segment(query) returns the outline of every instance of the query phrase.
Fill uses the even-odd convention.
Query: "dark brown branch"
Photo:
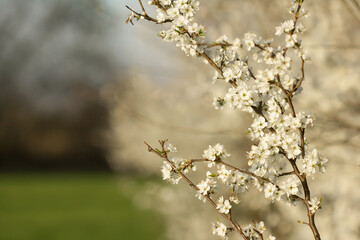
[[[223,76],[223,72],[221,68],[217,66],[209,56],[204,52],[200,52],[198,51],[199,54],[206,59],[211,66],[222,76]],[[232,86],[236,88],[237,86],[237,84],[233,81],[229,81],[229,82]]]
[[[219,47],[227,47],[234,46],[233,44],[229,43],[198,43],[194,45],[201,46],[205,46],[209,48],[221,46]]]
[[[132,12],[138,17],[140,18],[142,17],[147,20],[153,22],[157,24],[161,24],[171,22],[173,21],[171,19],[167,19],[161,22],[159,22],[154,18],[153,18],[147,14],[144,8],[142,6],[143,14],[137,12],[128,6],[126,4],[126,8],[130,10]]]
[[[297,90],[301,85],[305,77],[304,68],[304,62],[305,62],[302,56],[301,58],[301,73],[302,75],[296,86],[289,92],[287,94],[288,97],[292,95],[293,93],[297,91]]]
[[[294,174],[296,173],[293,171],[289,171],[291,172],[287,172],[279,174],[277,177],[280,177]]]
[[[302,185],[305,197],[303,202],[307,209],[307,213],[309,221],[308,225],[311,229],[313,233],[315,240],[321,240],[321,238],[315,223],[315,213],[311,213],[310,208],[309,202],[310,198],[310,191],[305,174],[301,174],[296,164],[296,159],[288,159],[293,169],[294,174],[298,177]],[[296,117],[295,109],[292,100],[291,96],[301,85],[303,81],[305,76],[304,71],[304,60],[301,56],[301,74],[302,74],[301,78],[295,87],[290,91],[285,90],[281,83],[279,75],[277,77],[278,85],[282,90],[286,97],[286,100],[290,107],[291,112],[293,117]],[[300,139],[301,143],[300,142],[301,154],[302,158],[306,157],[305,156],[305,140],[304,142],[305,134],[305,129],[299,128]],[[291,34],[295,31],[297,22],[299,18],[299,13],[301,9],[303,0],[299,2],[295,15],[293,32],[289,34]],[[285,49],[283,55],[285,57],[287,49]]]

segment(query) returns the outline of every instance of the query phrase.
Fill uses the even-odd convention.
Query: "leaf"
[[[158,154],[162,155],[163,154],[162,151],[158,150],[160,149],[155,148],[155,150]]]

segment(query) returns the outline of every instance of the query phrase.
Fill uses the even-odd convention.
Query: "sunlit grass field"
[[[117,180],[113,175],[105,173],[68,173],[6,174],[0,173],[0,240],[116,240],[159,239],[162,232],[162,226],[160,218],[153,212],[142,210],[134,206],[130,197],[120,191],[118,186],[122,180]],[[136,183],[132,188],[139,188],[145,179],[136,179]]]

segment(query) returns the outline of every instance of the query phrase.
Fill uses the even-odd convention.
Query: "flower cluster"
[[[168,141],[167,143],[166,141],[165,148],[168,152],[172,152],[173,153],[177,152],[177,148],[170,143]]]
[[[225,224],[221,223],[222,222],[217,221],[217,223],[212,223],[212,231],[213,235],[216,235],[226,240],[228,239],[228,237],[227,235],[230,231]]]
[[[218,143],[217,144],[213,146],[209,145],[209,148],[205,150],[204,149],[203,156],[204,158],[209,160],[213,162],[222,158],[226,158],[230,156],[231,155],[227,153],[223,145],[222,145]],[[209,168],[210,167],[214,164],[210,162],[209,164]]]
[[[223,196],[222,196],[218,199],[217,204],[217,208],[221,214],[222,213],[228,214],[230,212],[232,205],[231,207],[230,201],[226,199],[225,201]]]
[[[167,30],[161,31],[159,35],[164,41],[171,42],[176,42],[176,46],[177,46],[189,56],[195,56],[202,51],[197,45],[197,41],[200,41],[204,36],[204,27],[198,24],[194,20],[194,16],[196,12],[199,8],[199,2],[194,0],[165,0],[161,1],[149,1],[149,5],[158,5],[156,18],[158,23],[168,22],[172,22],[171,28]]]
[[[215,194],[215,188],[217,187],[216,182],[213,178],[205,178],[207,179],[202,181],[197,185],[198,191],[199,192],[195,195],[199,198],[199,200],[206,202],[206,200],[205,196],[209,196],[211,194]]]
[[[204,180],[194,187],[197,191],[197,197],[204,202],[208,199],[221,214],[231,215],[231,201],[235,204],[239,202],[237,195],[246,192],[251,185],[264,193],[265,197],[273,201],[283,201],[287,203],[294,204],[299,201],[304,203],[309,213],[309,224],[315,224],[311,219],[321,204],[316,198],[307,201],[310,197],[307,181],[308,176],[313,177],[317,170],[323,174],[327,160],[315,149],[310,150],[305,134],[306,127],[313,124],[314,118],[311,113],[301,112],[296,112],[293,103],[293,97],[301,92],[301,85],[305,78],[304,64],[309,61],[299,36],[306,31],[300,21],[301,17],[306,17],[307,13],[302,6],[304,0],[291,0],[290,13],[294,15],[292,19],[285,21],[275,29],[275,36],[284,37],[285,42],[284,46],[277,46],[273,44],[273,39],[263,39],[252,33],[245,33],[243,39],[237,38],[231,40],[225,35],[210,43],[205,42],[205,28],[195,22],[195,15],[199,8],[199,2],[194,0],[153,0],[148,3],[157,7],[157,15],[156,19],[150,17],[145,13],[139,16],[158,23],[170,23],[169,29],[160,32],[159,36],[165,41],[172,42],[189,56],[196,56],[203,57],[205,63],[210,64],[215,70],[214,80],[220,79],[229,84],[229,88],[223,97],[216,97],[213,104],[216,109],[222,109],[227,106],[234,110],[240,110],[251,114],[254,119],[248,132],[251,139],[255,142],[248,154],[249,170],[242,170],[222,161],[229,156],[222,144],[211,145],[201,154],[205,159],[189,160],[178,158],[172,158],[165,161],[162,168],[163,178],[177,184],[190,170],[196,171],[195,162],[206,162],[209,168],[217,166],[216,174],[208,171]],[[243,227],[236,226],[237,230],[250,239],[264,239],[262,235],[265,229],[264,222]],[[228,200],[222,195],[215,204],[211,197],[216,193],[217,183],[216,178],[232,190]],[[223,224],[218,222],[212,226],[214,234],[226,239],[229,229]],[[167,153],[177,151],[172,145],[167,145],[165,149]],[[315,239],[319,240],[318,233],[313,231]],[[163,157],[167,157],[166,153],[158,153]],[[268,240],[276,239],[269,235]]]
[[[245,193],[248,189],[251,183],[251,178],[250,176],[243,173],[238,170],[228,169],[223,165],[218,169],[216,176],[225,184],[231,189],[233,195],[236,194],[241,193]]]
[[[308,202],[310,206],[310,208],[309,209],[312,214],[314,214],[317,210],[321,208],[321,198],[319,201],[317,198],[313,198]]]
[[[250,238],[255,240],[260,239],[260,234],[264,233],[264,232],[266,229],[264,224],[265,223],[261,221],[261,222],[254,224],[249,224],[243,227],[243,231],[245,235],[246,236]]]
[[[270,235],[266,238],[264,238],[263,233],[264,233],[266,229],[263,221],[260,222],[246,225],[241,227],[243,235],[249,239],[254,240],[265,240],[263,239],[270,240],[276,240],[275,236]],[[228,233],[229,233],[231,229],[226,226],[226,225],[218,221],[216,223],[212,223],[212,232],[213,234],[218,236],[225,240],[228,239]]]
[[[163,180],[167,180],[173,183],[174,184],[178,184],[178,183],[182,177],[181,176],[181,175],[177,172],[182,171],[185,173],[189,173],[191,169],[191,171],[196,171],[196,164],[192,163],[186,159],[176,157],[168,159],[171,163],[164,161],[162,168],[161,166],[161,171],[163,176]],[[175,149],[177,148],[173,147],[170,143],[171,149]]]
[[[326,168],[325,164],[328,160],[321,155],[316,149],[314,149],[310,152],[311,151],[307,151],[305,156],[302,160],[302,172],[309,176],[313,176],[315,174],[316,170],[317,167],[318,171],[324,173]]]

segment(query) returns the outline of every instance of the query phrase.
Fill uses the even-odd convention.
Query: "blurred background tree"
[[[100,90],[104,85],[120,76],[122,68],[118,60],[119,54],[113,52],[110,42],[114,40],[112,33],[116,24],[112,18],[110,9],[104,9],[107,15],[97,9],[104,5],[98,0],[83,0],[74,2],[70,0],[34,1],[4,0],[0,1],[0,87],[0,170],[21,169],[109,169],[101,143],[100,131],[105,129],[107,125],[107,115],[106,107],[99,94]]]

